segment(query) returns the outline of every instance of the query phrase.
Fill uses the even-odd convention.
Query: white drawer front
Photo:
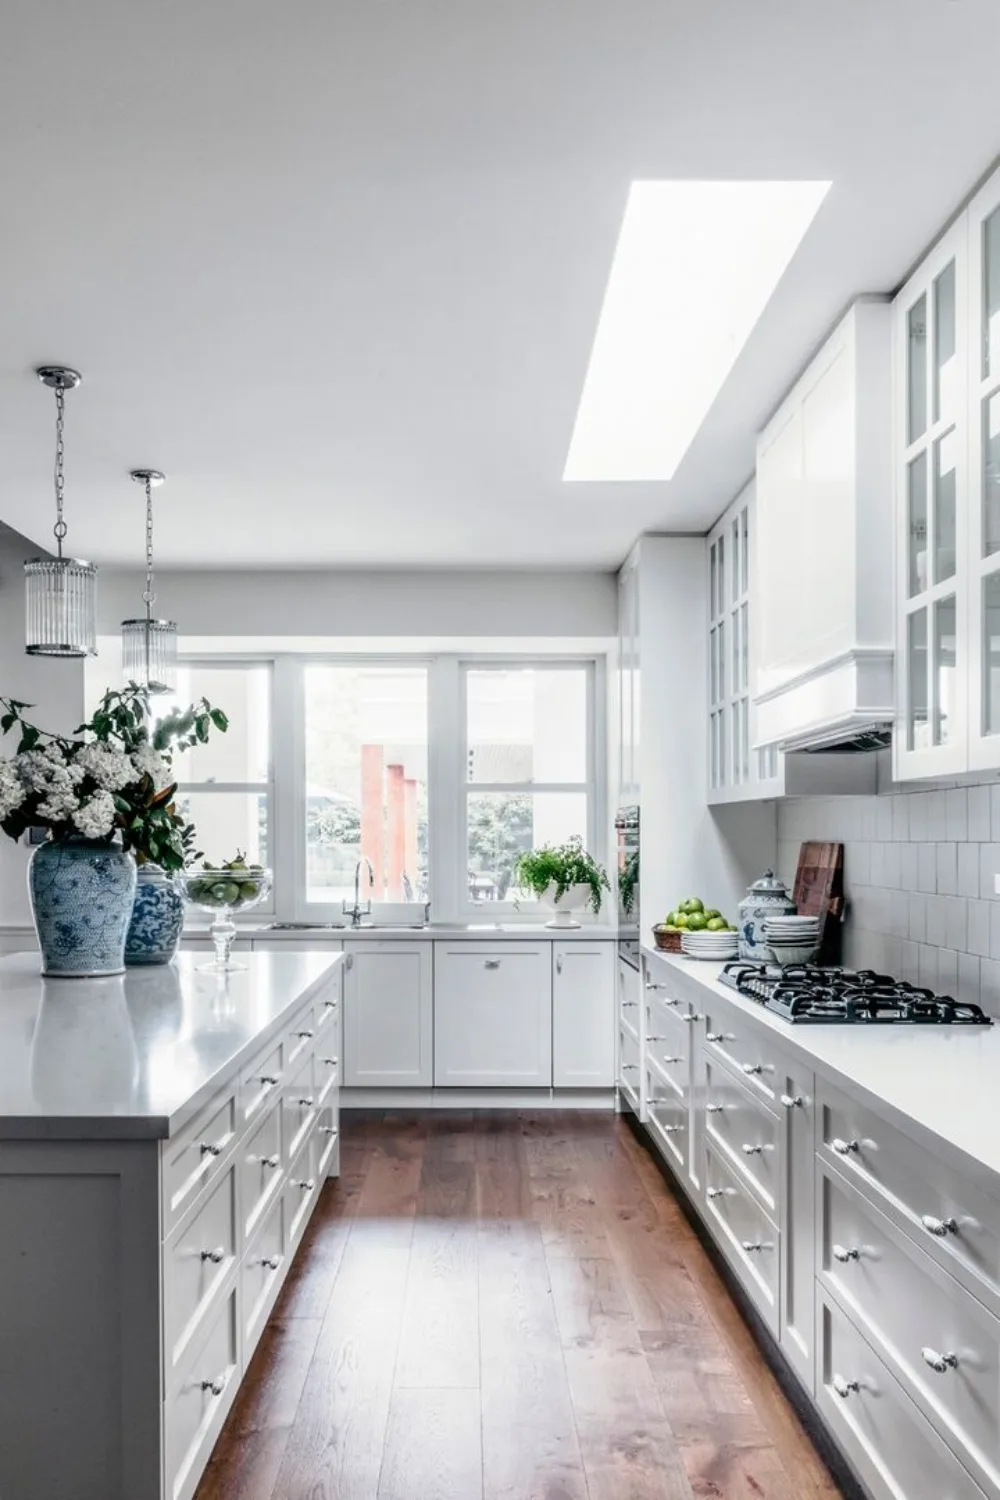
[[[776,1334],[778,1323],[779,1253],[780,1248],[778,1231],[743,1180],[728,1167],[719,1152],[709,1142],[706,1146],[705,1192],[707,1221],[717,1240],[728,1254],[756,1307]]]
[[[681,1173],[686,1168],[689,1148],[689,1121],[687,1101],[672,1088],[663,1086],[654,1068],[647,1071],[647,1093],[646,1097],[647,1125],[655,1141],[670,1163]]]
[[[778,1053],[766,1034],[746,1021],[731,1007],[720,1004],[706,1006],[704,1022],[707,1055],[724,1060],[759,1094],[770,1103],[774,1104],[780,1091],[781,1064]]]
[[[193,1124],[175,1139],[166,1141],[163,1150],[163,1218],[164,1234],[168,1234],[202,1189],[221,1172],[236,1137],[236,1100],[231,1094],[216,1101]]]
[[[329,1103],[321,1109],[314,1139],[315,1145],[316,1175],[320,1188],[325,1179],[330,1175],[336,1175],[336,1168],[339,1161],[339,1132],[338,1113],[335,1105]]]
[[[317,1038],[328,1037],[331,1031],[336,1031],[339,1035],[341,1014],[341,981],[339,973],[336,982],[325,990],[315,1003],[315,1015],[317,1030]],[[329,1041],[324,1041],[324,1045],[330,1045]],[[339,1038],[336,1046],[339,1051]]]
[[[825,1085],[820,1090],[822,1148],[824,1156],[890,1213],[910,1227],[915,1239],[979,1297],[1000,1314],[1000,1202],[987,1197],[963,1177],[874,1114]]]
[[[285,1040],[285,1067],[290,1071],[296,1067],[300,1058],[310,1051],[317,1036],[318,1026],[316,1011],[316,1001],[311,1003],[300,1011],[288,1030]]]
[[[305,1058],[283,1087],[282,1100],[282,1128],[287,1160],[293,1158],[306,1137],[318,1111],[318,1098],[314,1080],[313,1058],[311,1054]]]
[[[324,1104],[340,1083],[340,1050],[333,1045],[334,1038],[331,1032],[325,1037],[321,1034],[314,1060],[314,1078],[319,1105]]]
[[[276,1098],[283,1074],[284,1042],[280,1040],[273,1043],[240,1073],[239,1100],[242,1121],[249,1122]]]
[[[940,1500],[983,1500],[983,1493],[844,1314],[829,1298],[823,1298],[820,1305],[821,1337],[818,1405],[843,1449],[878,1500],[914,1500],[925,1496]]]
[[[290,1255],[297,1246],[317,1200],[321,1182],[316,1172],[315,1135],[302,1149],[290,1168],[284,1192],[286,1249]]]
[[[235,1262],[238,1238],[236,1220],[236,1172],[230,1167],[198,1210],[165,1249],[165,1355],[168,1380],[203,1322]]]
[[[269,1312],[286,1264],[283,1220],[285,1204],[280,1196],[264,1220],[259,1232],[248,1246],[241,1268],[241,1307],[244,1329],[243,1359],[246,1364],[258,1340]]]
[[[640,1093],[640,1051],[638,1039],[625,1025],[620,1027],[619,1036],[618,1082],[638,1109]]]
[[[731,1072],[708,1057],[705,1068],[706,1131],[710,1139],[757,1191],[767,1212],[776,1218],[782,1172],[781,1123],[760,1097],[736,1081]]]
[[[236,1297],[235,1288],[222,1305],[204,1343],[165,1406],[165,1441],[168,1497],[172,1500],[186,1500],[192,1493],[230,1405],[239,1379]]]
[[[239,1154],[240,1187],[244,1242],[249,1240],[271,1202],[280,1191],[283,1169],[285,1162],[282,1150],[282,1112],[276,1099],[273,1106],[252,1131],[241,1146]]]
[[[996,1420],[1000,1390],[1000,1322],[853,1188],[824,1172],[822,1184],[821,1272],[826,1285],[852,1312],[918,1403],[960,1455],[994,1485],[1000,1488],[1000,1429]]]

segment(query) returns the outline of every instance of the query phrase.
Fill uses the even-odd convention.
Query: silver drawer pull
[[[313,1038],[316,1033],[310,1029],[304,1029],[296,1032],[296,1035],[303,1040],[309,1040]]]
[[[314,1098],[310,1096],[299,1097],[295,1102],[301,1107],[310,1109],[314,1107]]]
[[[860,1143],[855,1139],[848,1141],[838,1137],[834,1137],[830,1143],[833,1151],[842,1156],[846,1156],[850,1154],[859,1152],[860,1148]]]
[[[921,1356],[924,1362],[936,1373],[945,1373],[958,1366],[958,1358],[954,1353],[942,1354],[929,1347],[924,1346],[921,1350]]]
[[[209,1155],[213,1157],[217,1157],[222,1154],[224,1147],[217,1143],[202,1142],[200,1145],[200,1153],[203,1155]]]
[[[312,1191],[315,1186],[315,1180],[311,1178],[300,1180],[295,1180],[292,1185],[303,1191]]]
[[[260,1075],[259,1081],[266,1089],[277,1085],[280,1082],[278,1076],[272,1075]]]
[[[208,1392],[214,1397],[221,1396],[225,1390],[226,1382],[225,1376],[221,1376],[214,1379],[201,1380],[200,1385],[201,1390]]]
[[[755,1064],[743,1063],[741,1067],[742,1072],[749,1076],[758,1075],[762,1074],[764,1070],[762,1064]]]
[[[556,960],[556,970],[559,975],[563,972],[563,955],[557,955]]]
[[[328,1010],[336,1009],[338,1002],[335,1000],[328,1000],[330,999],[322,1001],[323,1009]]]
[[[925,1230],[936,1237],[945,1237],[949,1234],[958,1234],[958,1225],[956,1220],[952,1217],[944,1219],[929,1215],[923,1215],[920,1220]]]
[[[220,1246],[215,1248],[200,1251],[200,1258],[203,1262],[207,1261],[216,1264],[220,1264],[226,1257],[226,1252],[224,1247]]]
[[[765,1149],[764,1144],[757,1144],[743,1143],[741,1148],[743,1153],[748,1156],[762,1155]]]
[[[684,1127],[679,1124],[665,1124],[658,1121],[659,1127],[664,1133],[679,1133]]]
[[[794,1096],[783,1093],[780,1097],[780,1101],[783,1107],[790,1109],[804,1106],[804,1101],[803,1096],[799,1095]]]
[[[692,1024],[700,1021],[704,1017],[695,1013],[684,1015],[680,1018],[685,1024]]]
[[[647,981],[645,984],[645,989],[650,992],[666,990],[667,986],[663,984]],[[667,1001],[666,1003],[675,1005],[679,1003],[676,999],[671,1001]]]
[[[621,1071],[638,1071],[639,1064],[627,1063],[623,1063],[621,1066]]]
[[[500,959],[486,959],[483,966],[487,969],[494,970],[500,967]]]
[[[849,1381],[834,1373],[831,1383],[836,1394],[843,1399],[847,1399],[850,1395],[859,1391],[860,1387],[859,1382],[853,1380]]]
[[[651,1034],[646,1036],[646,1041],[650,1043],[668,1042],[671,1038],[655,1034]]]
[[[741,1242],[743,1250],[749,1253],[754,1253],[761,1252],[770,1247],[763,1242],[745,1240]]]
[[[261,1166],[274,1169],[280,1166],[280,1157],[277,1155],[272,1155],[268,1156],[260,1156],[259,1161]]]
[[[636,1008],[639,1002],[634,1000],[627,1000],[622,1002],[622,1009]],[[494,966],[499,966],[499,960]],[[490,967],[489,963],[486,967]]]
[[[337,1137],[338,1131],[336,1127],[328,1125],[319,1126],[319,1133],[321,1133],[331,1137]]]
[[[855,1247],[849,1249],[835,1243],[831,1248],[834,1259],[841,1263],[846,1263],[859,1260],[861,1253],[859,1249]]]
[[[671,1056],[663,1056],[660,1060],[662,1064],[667,1065],[680,1063],[684,1061],[683,1057]]]
[[[722,1113],[725,1107],[721,1104],[706,1104],[706,1113],[711,1114]]]
[[[325,1057],[321,1060],[326,1066],[335,1067],[339,1064],[339,1057]]]
[[[273,1271],[278,1270],[282,1262],[282,1257],[279,1255],[273,1255],[271,1256],[262,1256],[260,1264],[264,1267]]]
[[[716,1187],[706,1189],[706,1196],[710,1201],[725,1196],[734,1190]]]
[[[722,1044],[726,1042],[735,1040],[735,1035],[730,1033],[718,1032],[706,1032],[706,1041],[715,1044]]]

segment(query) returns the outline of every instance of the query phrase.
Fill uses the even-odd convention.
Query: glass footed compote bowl
[[[257,866],[248,866],[241,869],[189,869],[178,875],[187,903],[213,916],[210,933],[215,949],[215,959],[209,963],[198,967],[204,971],[225,972],[246,968],[245,964],[232,960],[231,951],[237,929],[232,919],[235,913],[248,910],[263,901],[272,889],[272,870]]]

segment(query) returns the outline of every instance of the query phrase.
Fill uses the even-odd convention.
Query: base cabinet
[[[550,1087],[552,1083],[552,997],[550,944],[505,943],[491,948],[472,943],[438,944],[435,959],[434,1053],[434,1084],[439,1087]]]
[[[616,961],[613,944],[573,942],[552,945],[552,1012],[553,1086],[571,1088],[610,1088],[615,1080],[615,1011],[614,968]]]
[[[345,959],[344,1038],[345,1053],[344,1084],[348,1087],[429,1087],[433,1080],[433,1047],[434,1013],[432,944],[426,942],[370,941],[353,943]]]

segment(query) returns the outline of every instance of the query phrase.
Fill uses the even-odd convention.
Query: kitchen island
[[[101,980],[42,980],[37,954],[20,954],[0,961],[0,1350],[0,1495],[30,1500],[186,1500],[193,1492],[328,1175],[338,1172],[342,955],[330,951],[249,954],[242,969],[223,976],[199,970],[203,955],[182,954],[174,964]]]

